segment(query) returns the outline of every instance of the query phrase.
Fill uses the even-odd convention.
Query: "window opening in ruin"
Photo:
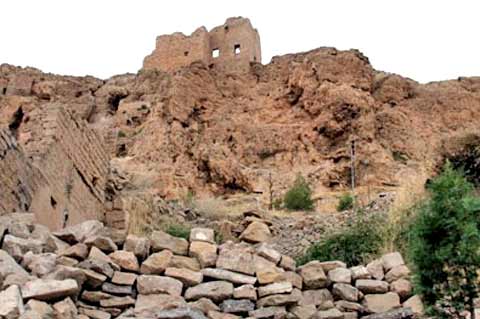
[[[235,44],[234,47],[234,53],[235,55],[239,55],[241,50],[240,49],[240,44]]]
[[[50,197],[50,203],[52,207],[53,208],[55,209],[57,204],[56,200],[52,197]]]
[[[188,56],[189,55],[189,51],[184,51],[184,56]]]
[[[229,26],[225,26],[224,29],[227,33],[229,30]]]
[[[214,58],[218,58],[220,55],[220,50],[217,48],[216,48],[212,50],[212,57]]]
[[[256,56],[254,56],[253,61],[256,62],[257,60]]]
[[[2,91],[2,94],[5,95],[6,95],[7,88],[5,86]]]

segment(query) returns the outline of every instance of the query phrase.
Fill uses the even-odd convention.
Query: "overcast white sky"
[[[126,72],[136,72],[141,66],[143,58],[153,50],[156,36],[177,31],[189,34],[203,24],[209,29],[224,22],[228,16],[248,16],[261,35],[263,63],[268,63],[272,56],[304,51],[323,46],[331,46],[341,49],[357,48],[367,55],[375,69],[401,74],[421,82],[441,80],[466,76],[480,75],[480,1],[458,0],[454,1],[412,0],[393,1],[389,0],[331,0],[327,1],[283,0],[216,0],[205,1],[91,0],[74,1],[68,0],[3,0],[0,6],[0,62],[23,66],[33,66],[47,72],[76,75],[92,75],[102,78]]]

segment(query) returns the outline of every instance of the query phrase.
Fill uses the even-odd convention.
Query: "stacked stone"
[[[55,318],[59,319],[162,318],[320,318],[330,319],[343,318],[411,318],[414,312],[421,312],[421,302],[418,296],[412,296],[409,271],[399,253],[389,254],[367,265],[349,268],[340,261],[321,262],[314,261],[297,268],[293,259],[278,252],[265,243],[234,243],[216,244],[213,230],[205,228],[192,229],[189,240],[175,237],[161,231],[154,232],[150,238],[135,236],[116,236],[97,221],[88,221],[52,234],[45,227],[13,220],[7,222],[3,220],[0,227],[1,250],[0,257],[0,318]],[[256,241],[251,235],[249,241]]]

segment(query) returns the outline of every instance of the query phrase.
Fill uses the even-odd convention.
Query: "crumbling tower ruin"
[[[259,34],[257,30],[252,27],[249,19],[240,17],[227,19],[223,25],[215,27],[209,33],[204,26],[199,28],[189,36],[180,33],[176,33],[169,35],[162,35],[157,37],[155,50],[148,56],[144,60],[143,69],[156,69],[168,72],[172,72],[182,67],[187,66],[196,61],[201,61],[210,67],[222,69],[231,72],[243,72],[248,70],[252,62],[261,62],[261,51]]]

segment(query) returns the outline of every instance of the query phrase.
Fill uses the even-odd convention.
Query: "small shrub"
[[[274,199],[274,200],[272,204],[272,208],[277,209],[277,210],[282,208],[283,204],[283,202],[281,198],[278,198]]]
[[[306,181],[303,177],[299,175],[296,179],[291,189],[285,194],[284,201],[284,205],[286,209],[293,210],[312,210],[314,207],[314,203],[311,197],[312,196],[312,192],[310,187]]]
[[[126,137],[126,133],[125,132],[120,130],[118,133],[118,137],[121,138]]]
[[[339,211],[339,212],[347,210],[353,208],[354,202],[354,198],[351,194],[347,193],[344,193],[340,198],[339,202],[337,206],[337,211]]]
[[[433,180],[429,186],[431,197],[419,207],[416,218],[411,230],[410,257],[415,266],[415,281],[417,292],[422,295],[424,301],[436,318],[460,318],[463,311],[473,312],[474,304],[474,299],[479,297],[479,288],[478,284],[480,277],[478,273],[480,266],[480,198],[473,196],[473,186],[458,172],[453,169],[451,164],[447,163],[442,174]]]
[[[299,259],[299,263],[303,264],[313,260],[325,261],[336,260],[341,260],[347,263],[348,266],[353,266],[365,263],[371,259],[381,254],[381,250],[383,246],[384,238],[384,227],[385,219],[378,215],[365,216],[361,211],[353,222],[352,220],[347,227],[340,232],[327,236],[325,239],[314,244],[309,248],[304,256]]]
[[[188,240],[190,235],[190,228],[189,228],[186,226],[178,224],[171,224],[166,227],[165,232],[175,237],[183,238]]]

